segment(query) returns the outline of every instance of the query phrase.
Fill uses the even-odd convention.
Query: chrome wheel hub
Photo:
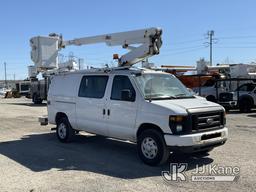
[[[152,159],[156,157],[158,150],[157,144],[156,144],[155,140],[149,137],[145,137],[147,138],[144,138],[141,145],[141,149],[144,156],[149,159]]]
[[[63,123],[61,123],[58,127],[58,134],[61,139],[65,139],[67,133],[67,129],[65,124]]]

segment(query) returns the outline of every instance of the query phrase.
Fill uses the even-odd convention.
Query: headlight
[[[176,128],[177,133],[178,132],[182,132],[183,126],[181,125],[177,125]]]
[[[173,116],[169,116],[169,125],[174,135],[175,134],[179,134],[185,131],[184,129],[186,118],[187,120],[187,116],[177,115],[171,115]]]

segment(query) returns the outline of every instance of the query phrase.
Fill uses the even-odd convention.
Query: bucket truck
[[[34,103],[38,104],[47,99],[47,93],[49,81],[49,77],[56,74],[69,71],[73,71],[74,67],[73,63],[64,66],[58,62],[58,55],[59,51],[70,45],[78,46],[102,43],[104,43],[108,46],[119,46],[130,51],[119,58],[117,54],[113,54],[113,58],[118,60],[119,67],[130,66],[158,53],[159,55],[159,50],[162,44],[161,36],[163,31],[159,28],[147,28],[149,29],[144,29],[125,32],[113,33],[95,36],[87,37],[77,38],[70,40],[64,40],[62,36],[54,33],[52,33],[48,36],[37,36],[30,39],[31,53],[31,58],[34,63],[34,66],[29,66],[29,72],[31,81],[32,79],[31,88],[31,96]],[[42,73],[44,80],[39,81],[36,77],[38,73]]]
[[[107,34],[89,37],[78,38],[71,40],[63,40],[62,35],[58,35],[54,33],[50,34],[48,37],[38,36],[31,38],[30,43],[32,49],[31,52],[31,58],[34,63],[36,67],[38,72],[45,72],[54,69],[58,69],[58,52],[67,46],[74,45],[78,46],[85,45],[104,43],[108,46],[122,46],[122,48],[130,50],[131,51],[123,55],[119,58],[115,53],[114,58],[118,60],[118,65],[122,67],[123,66],[130,66],[146,59],[147,58],[157,54],[159,54],[159,50],[162,44],[161,36],[162,30],[158,28],[149,28],[145,29],[132,31]],[[140,45],[136,47],[133,45],[139,45]]]

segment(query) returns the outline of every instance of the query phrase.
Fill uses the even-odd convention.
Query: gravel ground
[[[49,130],[55,126],[50,125],[41,127],[37,121],[38,116],[46,115],[46,105],[32,105],[29,99],[19,98],[21,99],[0,99],[0,191],[29,191],[33,192],[44,191],[144,191],[218,191],[255,191],[256,185],[256,150],[255,146],[256,142],[256,111],[249,114],[240,114],[237,112],[230,112],[227,116],[227,125],[229,129],[229,139],[225,145],[211,151],[209,156],[205,157],[192,157],[181,155],[171,155],[170,163],[188,163],[188,168],[186,172],[188,180],[181,182],[165,182],[160,172],[169,170],[169,163],[156,167],[150,167],[143,164],[138,158],[135,145],[127,142],[123,142],[98,136],[82,134],[78,136],[75,142],[68,144],[60,143],[56,138],[54,132]],[[201,167],[204,165],[216,165],[223,166],[237,166],[241,169],[238,180],[234,182],[191,182],[191,176],[197,165]]]

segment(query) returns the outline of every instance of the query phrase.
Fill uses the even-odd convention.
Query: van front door
[[[122,75],[114,75],[113,80],[112,87],[109,100],[107,106],[107,125],[109,132],[109,136],[122,139],[132,139],[134,135],[134,129],[136,121],[137,110],[136,93],[134,88],[128,76]]]
[[[105,92],[107,85],[109,77],[105,75],[87,75],[82,77],[77,99],[76,106],[76,116],[78,129],[86,131],[92,133],[103,135],[107,135],[108,133],[106,126],[105,111],[106,100],[105,97]]]

